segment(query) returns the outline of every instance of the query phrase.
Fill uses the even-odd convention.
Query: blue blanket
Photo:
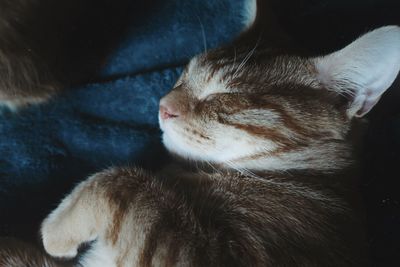
[[[76,182],[85,178],[90,174],[112,165],[132,164],[143,165],[148,168],[156,168],[165,157],[160,140],[157,117],[159,99],[171,89],[185,64],[191,57],[207,48],[214,47],[230,41],[244,29],[249,19],[246,9],[247,0],[168,0],[153,8],[144,21],[131,25],[124,39],[110,57],[108,62],[99,75],[97,83],[87,84],[66,91],[45,104],[24,109],[16,113],[3,112],[0,116],[0,235],[16,225],[22,225],[38,221],[45,215]]]

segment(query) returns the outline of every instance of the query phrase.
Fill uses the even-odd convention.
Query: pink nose
[[[164,120],[178,117],[179,116],[178,112],[174,111],[172,111],[172,109],[167,107],[163,105],[160,105],[159,111],[160,115],[160,117]]]

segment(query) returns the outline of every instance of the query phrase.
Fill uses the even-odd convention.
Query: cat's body
[[[361,222],[357,208],[357,192],[354,188],[352,145],[349,137],[353,119],[368,112],[397,76],[400,68],[400,28],[395,26],[381,28],[365,35],[343,49],[324,57],[302,58],[256,45],[221,48],[196,57],[191,61],[172,91],[161,100],[159,117],[164,143],[169,151],[191,161],[209,164],[209,169],[172,167],[155,174],[136,168],[112,168],[94,175],[76,187],[43,222],[41,232],[45,250],[52,256],[72,258],[77,256],[80,245],[92,242],[91,247],[79,263],[85,267],[116,266],[366,266]]]
[[[395,26],[381,28],[367,34],[343,49],[328,56],[306,59],[273,53],[268,49],[240,50],[225,48],[209,52],[193,59],[178,81],[174,90],[161,100],[159,117],[165,146],[173,153],[196,162],[208,162],[211,168],[170,168],[154,174],[135,168],[112,168],[94,175],[79,185],[43,223],[41,231],[45,250],[52,256],[74,258],[82,244],[93,242],[90,249],[81,259],[82,266],[365,266],[367,261],[364,253],[363,232],[357,204],[357,192],[354,188],[352,145],[349,139],[353,119],[368,112],[396,77],[400,67],[400,29]]]
[[[333,179],[327,175],[286,175],[274,173],[265,173],[258,178],[233,171],[222,171],[218,173],[194,172],[175,169],[155,176],[135,168],[115,168],[97,174],[75,189],[71,196],[66,199],[61,213],[55,212],[46,221],[43,230],[45,247],[52,256],[75,257],[80,243],[95,240],[90,251],[82,256],[80,263],[84,266],[285,266],[365,266],[359,224],[347,202],[330,187],[321,188],[309,179]],[[33,257],[31,250],[26,250],[24,259]],[[20,265],[4,265],[10,267]]]
[[[224,171],[217,173],[180,172],[176,171],[155,175],[148,174],[141,170],[132,168],[116,168],[99,173],[77,188],[63,203],[64,207],[58,209],[44,222],[43,237],[45,247],[50,254],[57,256],[75,256],[78,243],[96,239],[92,249],[102,251],[113,264],[91,263],[95,259],[90,255],[85,257],[87,263],[83,266],[355,266],[360,265],[362,247],[357,242],[359,237],[353,214],[349,206],[334,190],[306,182],[298,174],[291,177],[274,173],[266,174],[259,178],[234,172]],[[328,177],[319,176],[314,178],[323,179]]]

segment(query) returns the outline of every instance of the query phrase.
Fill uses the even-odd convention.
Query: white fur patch
[[[98,241],[94,243],[92,248],[87,252],[79,262],[82,266],[87,267],[115,267],[116,265],[115,263],[116,253],[102,242]]]

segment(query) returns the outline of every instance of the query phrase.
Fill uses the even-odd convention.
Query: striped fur
[[[350,151],[346,136],[350,126],[350,121],[346,114],[347,102],[345,98],[331,93],[318,81],[311,62],[295,57],[276,55],[271,51],[265,50],[241,53],[237,50],[232,54],[225,55],[226,50],[216,51],[193,59],[175,88],[168,96],[161,100],[161,104],[178,109],[181,117],[175,120],[160,120],[165,146],[174,153],[198,160],[207,160],[225,167],[235,167],[241,169],[286,171],[292,169],[311,169],[330,172],[345,167],[350,161]]]
[[[359,255],[353,246],[357,236],[354,219],[347,205],[333,190],[305,183],[301,176],[291,179],[276,174],[259,179],[236,172],[222,171],[215,173],[194,173],[174,169],[170,174],[166,171],[161,174],[153,175],[135,168],[114,168],[95,175],[77,187],[45,221],[42,230],[44,246],[48,253],[55,256],[75,256],[79,245],[83,242],[96,239],[93,249],[103,251],[107,257],[107,262],[85,257],[83,266],[263,266],[356,266],[360,264],[355,254]]]

